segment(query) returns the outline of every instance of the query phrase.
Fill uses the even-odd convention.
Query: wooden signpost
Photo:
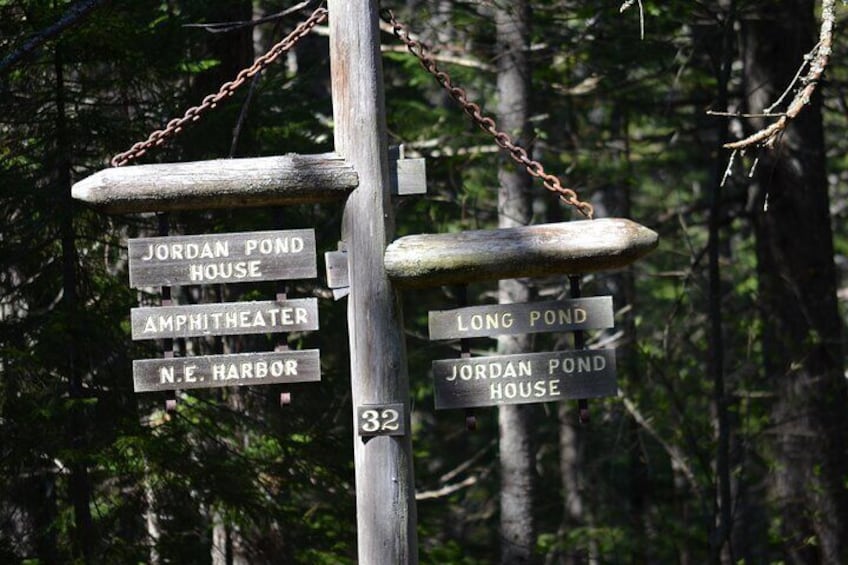
[[[311,203],[346,199],[340,249],[327,255],[330,284],[337,298],[348,295],[359,563],[417,564],[416,514],[410,430],[409,387],[399,289],[513,278],[583,273],[622,268],[657,246],[657,233],[628,220],[611,219],[448,234],[421,234],[393,240],[392,198],[425,191],[424,160],[407,160],[387,147],[377,0],[329,0],[330,57],[335,131],[335,153],[132,166],[104,170],[74,185],[72,196],[108,213],[155,212]],[[130,242],[130,278],[132,287],[236,283],[316,277],[316,244],[313,230],[277,231],[135,239]],[[603,396],[615,392],[615,359],[613,350],[589,350],[434,361],[437,409]],[[282,299],[270,301],[135,308],[132,313],[133,340],[317,330],[318,320],[315,299]],[[304,350],[139,360],[132,365],[137,392],[320,380],[319,351]],[[508,332],[575,331],[612,326],[612,304],[608,296],[533,304],[483,306],[431,313],[432,339],[462,339]]]

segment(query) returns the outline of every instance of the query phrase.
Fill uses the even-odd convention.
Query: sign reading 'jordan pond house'
[[[129,240],[130,287],[215,284],[308,278],[317,276],[314,230],[309,229],[222,234],[141,238]],[[132,335],[135,340],[274,333],[317,330],[319,326],[317,300],[313,298],[255,301],[133,308],[131,315]],[[297,351],[282,351],[200,356],[137,360],[133,364],[135,392],[280,383],[320,381],[320,362],[318,349]]]
[[[437,360],[432,363],[436,409],[445,409],[533,403],[616,395],[615,349],[592,349]],[[430,339],[445,339],[560,331],[578,331],[613,327],[612,297],[604,296],[549,302],[476,306],[444,311],[430,311]]]
[[[130,287],[214,284],[312,278],[317,276],[316,252],[314,231],[310,229],[294,230],[145,238],[130,239],[129,244]]]

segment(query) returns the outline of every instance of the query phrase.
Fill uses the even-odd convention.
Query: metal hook
[[[588,424],[590,421],[590,416],[588,399],[578,399],[578,420],[580,424]],[[581,297],[581,286],[580,288],[581,278],[578,274],[569,276],[570,288],[570,296],[575,299]],[[586,348],[586,338],[584,330],[576,330],[574,333],[574,341],[575,349],[581,350]]]
[[[472,432],[477,430],[477,420],[474,409],[470,408],[465,410],[465,420],[466,430]]]

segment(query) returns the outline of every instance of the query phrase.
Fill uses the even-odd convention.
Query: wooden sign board
[[[131,315],[132,336],[133,340],[228,335],[261,334],[278,332],[311,331],[319,329],[317,298],[305,298],[280,301],[261,301],[132,308]]]
[[[315,278],[317,274],[315,235],[312,229],[291,230],[129,239],[129,265],[130,287],[218,284],[272,280]]]
[[[523,334],[545,332],[554,332],[609,328],[614,327],[612,297],[603,296],[548,302],[486,305],[439,311],[430,311],[429,316],[429,336],[431,340],[451,339],[512,334]]]
[[[614,349],[587,350],[507,355],[434,361],[432,365],[435,384],[435,409],[446,409],[548,402],[572,399],[612,396],[617,395],[615,353]]]
[[[277,383],[309,382],[320,381],[320,370],[319,349],[312,350],[215,355],[178,358],[135,360],[133,364],[134,392],[145,392],[184,389],[211,388],[230,386],[262,385]]]

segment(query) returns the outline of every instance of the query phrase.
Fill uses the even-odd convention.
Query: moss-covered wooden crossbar
[[[410,288],[466,283],[489,280],[584,273],[620,269],[648,253],[657,246],[658,236],[656,232],[628,219],[598,219],[489,230],[478,230],[455,233],[410,235],[400,238],[389,245],[385,253],[384,261],[388,276],[398,286]]]

